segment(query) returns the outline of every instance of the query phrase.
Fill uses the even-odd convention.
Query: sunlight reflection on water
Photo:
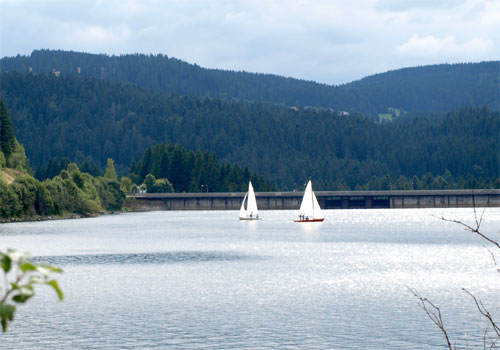
[[[437,328],[428,320],[407,288],[414,288],[440,306],[453,337],[464,344],[465,331],[470,345],[477,341],[475,337],[484,325],[469,297],[460,290],[465,286],[491,305],[499,305],[499,277],[494,270],[491,259],[481,240],[456,225],[438,220],[430,214],[471,222],[474,218],[472,209],[422,209],[418,210],[325,210],[325,223],[294,223],[294,211],[263,211],[263,221],[240,222],[236,211],[164,212],[132,213],[87,219],[0,225],[0,249],[14,247],[36,253],[37,260],[61,265],[66,272],[59,279],[67,299],[59,304],[50,290],[41,288],[34,300],[18,309],[15,321],[7,334],[2,335],[1,349],[123,349],[162,348],[185,349],[268,349],[433,349],[443,347],[443,339]],[[498,233],[500,215],[499,209],[488,209],[485,214],[484,232]]]

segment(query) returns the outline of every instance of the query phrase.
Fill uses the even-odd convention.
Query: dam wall
[[[433,190],[411,191],[315,191],[321,209],[360,209],[383,208],[444,208],[475,207],[500,207],[500,190],[493,189],[485,190]],[[165,210],[239,210],[245,193],[241,192],[215,193],[165,193],[157,194],[153,193],[135,194],[127,195],[125,206],[134,211]],[[260,210],[298,210],[304,192],[256,192],[257,205]]]

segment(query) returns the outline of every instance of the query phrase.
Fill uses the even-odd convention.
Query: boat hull
[[[320,222],[324,221],[324,218],[320,219],[303,219],[293,220],[296,222]]]
[[[240,220],[246,220],[250,221],[261,220],[263,219],[259,217],[251,217],[253,218],[247,217],[239,217]]]

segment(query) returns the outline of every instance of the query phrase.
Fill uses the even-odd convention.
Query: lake
[[[21,305],[7,333],[0,335],[0,349],[426,349],[447,348],[439,330],[427,317],[408,287],[414,289],[440,307],[445,325],[458,345],[478,346],[486,324],[470,298],[461,289],[466,288],[482,299],[491,310],[500,304],[500,276],[495,271],[492,259],[482,240],[456,224],[440,221],[432,214],[473,223],[473,209],[436,209],[326,210],[324,223],[293,223],[295,211],[263,211],[259,222],[238,221],[238,211],[164,211],[120,214],[83,219],[1,224],[0,229],[0,251],[9,247],[31,252],[37,261],[50,263],[63,268],[65,272],[58,278],[66,299],[59,303],[53,290],[40,286],[35,297],[25,305]],[[485,211],[482,231],[498,238],[500,223],[500,208],[489,208]]]

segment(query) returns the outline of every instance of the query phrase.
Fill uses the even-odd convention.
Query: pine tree
[[[7,108],[3,100],[4,99],[0,99],[0,149],[3,153],[6,159],[8,159],[10,155],[13,151],[15,146],[15,138],[13,125],[8,113]]]
[[[110,158],[108,158],[107,161],[107,168],[105,172],[104,177],[108,179],[113,181],[118,182],[118,177],[115,168],[114,164],[114,160]]]
[[[169,161],[168,156],[166,152],[163,152],[160,159],[158,170],[158,177],[161,178],[168,178],[169,173]]]
[[[152,152],[151,147],[148,147],[145,152],[138,166],[139,179],[139,183],[143,181],[145,179],[146,175],[150,173],[151,172],[153,160],[152,159]]]

